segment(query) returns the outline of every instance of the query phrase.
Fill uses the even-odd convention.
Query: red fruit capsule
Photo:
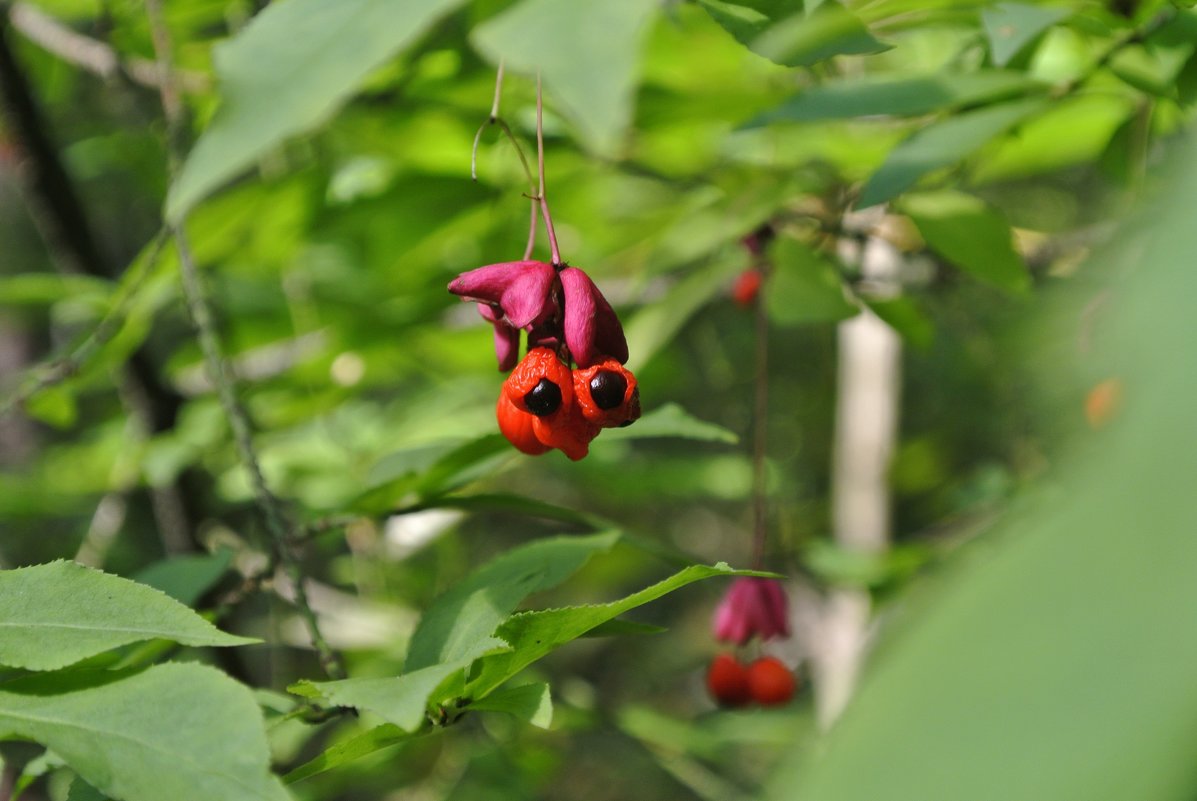
[[[532,348],[504,382],[503,393],[517,409],[544,419],[548,419],[573,406],[573,383],[571,371],[568,365],[561,361],[553,350],[544,347]]]
[[[537,439],[546,446],[560,449],[570,460],[577,461],[588,455],[589,444],[601,430],[599,426],[589,422],[582,415],[576,404],[559,413],[544,417],[533,417],[532,429]]]
[[[715,657],[707,671],[706,682],[708,690],[713,699],[721,706],[736,707],[746,704],[750,697],[747,670],[730,654],[723,653]]]
[[[763,706],[779,705],[788,702],[794,694],[796,687],[796,681],[790,670],[779,660],[773,657],[762,657],[750,664],[745,672],[748,692],[752,699]]]
[[[574,399],[586,420],[602,427],[615,427],[629,425],[641,416],[638,385],[635,376],[615,359],[608,358],[588,368],[575,370],[573,374]]]
[[[544,444],[537,439],[534,430],[534,422],[539,418],[518,408],[501,391],[496,408],[496,415],[500,430],[512,445],[525,454],[539,455],[551,450],[550,446]]]

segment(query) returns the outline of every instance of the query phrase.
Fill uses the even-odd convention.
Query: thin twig
[[[532,175],[531,170],[520,143],[507,123],[499,115],[499,111],[504,74],[504,62],[500,61],[497,72],[495,88],[489,117],[478,129],[474,138],[471,154],[471,178],[477,182],[477,154],[482,136],[486,129],[496,125],[513,145],[529,184],[529,198],[531,202],[531,215],[528,238],[523,257],[525,261],[531,258],[535,245],[539,199],[536,193],[536,182]]]
[[[78,33],[36,7],[24,2],[15,2],[8,13],[12,26],[32,42],[64,61],[107,80],[123,75],[136,84],[149,88],[159,89],[161,81],[158,65],[150,60],[133,57],[122,61],[114,49],[106,43]],[[210,80],[202,73],[190,71],[176,71],[173,76],[175,83],[185,91],[196,94],[210,89]]]
[[[304,622],[325,672],[332,678],[342,678],[345,674],[338,657],[323,636],[307,596],[302,568],[292,548],[292,529],[279,500],[268,488],[254,447],[249,417],[237,398],[235,380],[224,357],[212,312],[186,235],[184,221],[180,221],[173,230],[180,263],[180,272],[185,302],[196,330],[204,361],[231,429],[239,458],[249,474],[254,495],[279,558],[295,586],[295,604]],[[172,175],[176,173],[181,160],[179,142],[182,130],[182,109],[178,93],[170,81],[171,45],[159,0],[144,0],[162,81],[161,94],[163,109],[166,116]]]
[[[538,71],[537,80],[536,111],[536,124],[539,188],[538,193],[540,207],[550,243],[552,264],[556,267],[562,266],[559,248],[546,196],[545,167],[543,133],[543,107],[541,78]]]

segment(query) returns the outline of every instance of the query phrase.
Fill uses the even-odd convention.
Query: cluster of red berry
[[[617,316],[589,275],[577,267],[526,260],[484,266],[462,274],[449,284],[449,291],[477,304],[480,315],[493,325],[496,354],[501,370],[513,370],[501,389],[495,413],[502,433],[521,452],[536,456],[557,447],[575,462],[588,454],[589,444],[603,428],[629,425],[640,417],[639,389],[634,375],[622,365],[628,358],[627,342]],[[527,353],[517,366],[521,332],[526,332]]]
[[[787,600],[781,584],[774,580],[756,577],[743,577],[734,581],[716,610],[713,621],[713,632],[716,639],[743,647],[755,637],[763,641],[776,637],[789,637],[790,629]],[[797,681],[792,672],[778,658],[766,656],[758,658],[747,665],[740,662],[733,654],[724,653],[716,656],[707,671],[706,682],[709,693],[718,704],[731,707],[742,706],[752,701],[764,706],[784,704],[792,698],[797,688]]]
[[[791,699],[796,689],[796,680],[788,668],[776,657],[760,657],[746,666],[731,654],[724,653],[716,656],[709,667],[706,678],[707,688],[713,698],[722,706],[737,707],[753,701],[763,706],[783,705]]]
[[[587,455],[590,441],[604,428],[631,425],[640,415],[639,391],[635,377],[615,359],[608,358],[587,368],[573,370],[549,348],[540,347],[531,349],[505,381],[498,400],[496,412],[500,430],[517,449],[527,454],[538,455],[557,447],[575,462]]]

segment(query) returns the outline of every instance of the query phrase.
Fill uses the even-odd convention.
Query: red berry
[[[715,657],[708,670],[706,680],[708,690],[715,701],[722,706],[743,706],[749,699],[749,687],[747,673],[743,665],[738,662],[734,656],[725,653]]]
[[[755,302],[764,277],[758,268],[750,268],[739,274],[731,290],[731,297],[738,305],[747,308],[752,306]]]
[[[782,704],[790,700],[795,692],[796,682],[792,673],[781,661],[773,657],[762,657],[749,665],[746,671],[747,688],[752,699],[764,706],[769,706]]]

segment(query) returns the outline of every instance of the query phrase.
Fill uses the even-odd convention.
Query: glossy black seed
[[[616,408],[623,402],[628,383],[622,374],[610,371],[600,371],[590,381],[590,392],[595,403],[600,409],[607,410]]]
[[[627,419],[619,424],[619,428],[627,427],[633,424],[636,421],[633,419]]]
[[[547,378],[542,378],[524,397],[524,402],[529,412],[539,417],[547,416],[558,410],[563,402],[560,388]]]

